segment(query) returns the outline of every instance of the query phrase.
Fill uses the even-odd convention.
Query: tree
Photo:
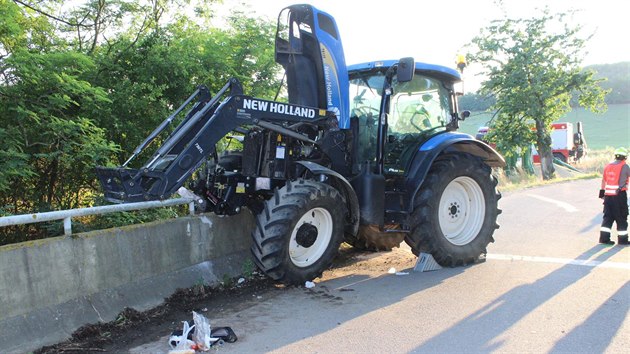
[[[13,84],[0,86],[0,117],[3,133],[9,139],[2,139],[1,147],[8,155],[3,164],[13,167],[3,172],[8,174],[0,187],[0,195],[5,203],[13,206],[13,213],[28,210],[49,210],[53,208],[73,208],[85,205],[81,194],[94,187],[93,165],[105,163],[117,149],[104,139],[104,132],[87,117],[96,115],[102,105],[107,105],[109,101],[102,89],[94,87],[80,76],[94,66],[89,58],[77,53],[35,53],[21,50],[14,52],[4,63],[8,70],[7,76]]]
[[[499,112],[496,117],[493,139],[509,153],[513,153],[518,147],[523,148],[534,142],[541,158],[541,167],[543,179],[554,178],[553,158],[550,138],[551,123],[571,110],[569,103],[573,93],[577,94],[578,104],[592,111],[600,113],[606,110],[604,99],[606,92],[599,85],[600,80],[594,79],[594,72],[581,69],[581,63],[586,39],[580,37],[581,26],[572,26],[567,17],[572,13],[551,15],[546,8],[539,16],[525,19],[512,19],[508,18],[492,21],[490,25],[482,29],[479,35],[472,40],[473,49],[468,61],[476,61],[482,64],[484,73],[488,78],[482,85],[479,93],[496,97],[497,101],[493,108]],[[527,130],[535,128],[535,134],[529,134]]]
[[[77,195],[89,196],[96,187],[93,166],[99,164],[121,164],[134,148],[200,84],[206,84],[214,93],[231,77],[239,77],[247,94],[272,99],[280,83],[278,74],[280,66],[275,63],[273,45],[275,24],[235,11],[221,28],[213,27],[209,21],[212,1],[188,0],[88,0],[63,12],[58,1],[0,0],[0,209],[10,213],[76,207],[92,201]],[[195,15],[182,11],[182,6],[195,4]]]
[[[214,93],[232,76],[240,79],[247,94],[272,99],[280,83],[273,52],[274,24],[237,13],[221,28],[211,27],[209,22],[178,10],[183,4],[198,4],[195,14],[207,16],[214,1],[188,0],[88,0],[79,7],[62,10],[60,0],[0,0],[0,215],[73,208],[91,205],[100,193],[94,170],[95,165],[119,165],[129,156],[132,150],[200,84],[206,84]],[[48,232],[42,224],[22,228],[0,229],[0,244],[43,236]]]
[[[107,138],[122,147],[118,158],[118,164],[124,162],[133,150],[150,132],[191,94],[199,84],[206,85],[212,93],[216,93],[231,77],[238,77],[246,94],[264,98],[272,99],[280,83],[278,73],[280,66],[275,63],[273,42],[275,26],[257,19],[248,18],[237,14],[230,19],[224,28],[208,28],[186,18],[182,18],[156,32],[143,35],[138,38],[131,34],[120,38],[109,48],[102,47],[94,52],[95,59],[99,68],[91,82],[107,91],[112,104],[93,118],[98,126],[106,130]],[[151,156],[140,155],[133,164],[138,163]],[[159,138],[154,144],[160,144]]]
[[[38,16],[38,12],[29,5],[22,7],[15,2],[0,0],[0,12],[3,18],[0,22],[0,166],[0,210],[10,213],[77,207],[83,205],[82,193],[93,187],[94,178],[90,170],[93,165],[107,160],[115,150],[114,146],[104,141],[102,130],[94,125],[87,117],[96,115],[101,106],[109,103],[102,89],[91,86],[82,76],[95,67],[91,59],[79,53],[64,51],[63,41],[56,34],[55,29],[46,16]]]
[[[519,157],[524,157],[525,152],[531,152],[531,143],[534,139],[534,133],[531,128],[531,124],[527,118],[523,116],[510,116],[505,112],[499,111],[493,120],[489,132],[485,138],[494,143],[497,149],[505,157],[507,164],[505,170],[506,174],[510,175],[516,167],[516,162]],[[533,174],[533,170],[530,171],[525,168],[526,164],[523,163],[524,171],[529,174]]]

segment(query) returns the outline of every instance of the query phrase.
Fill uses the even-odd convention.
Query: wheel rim
[[[333,227],[332,216],[326,209],[318,207],[310,210],[299,219],[292,231],[289,247],[289,255],[292,263],[299,267],[307,267],[318,261],[327,249],[332,238]]]
[[[476,238],[482,227],[485,213],[485,201],[483,193],[478,183],[473,178],[462,176],[456,178],[448,184],[444,191],[440,200],[439,209],[439,222],[441,230],[447,240],[455,245],[461,246],[469,243]]]

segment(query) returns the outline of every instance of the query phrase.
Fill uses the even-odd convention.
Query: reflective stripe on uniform
[[[628,235],[628,231],[618,231],[618,236],[626,236]]]
[[[606,196],[613,196],[618,195],[618,191],[620,183],[622,185],[626,183],[625,181],[620,181],[620,178],[622,170],[625,165],[625,161],[611,163],[605,166],[602,179],[602,184],[604,187]],[[628,189],[625,186],[623,189],[624,190]]]
[[[620,187],[617,185],[605,185],[605,195],[612,196],[617,195],[617,189]]]
[[[611,229],[606,227],[601,227],[600,230],[601,232],[605,232],[610,233],[611,231]]]

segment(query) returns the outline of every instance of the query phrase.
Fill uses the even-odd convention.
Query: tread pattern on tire
[[[300,179],[293,182],[288,180],[285,186],[274,191],[274,196],[265,202],[263,211],[256,216],[256,226],[252,234],[253,243],[251,247],[254,262],[266,275],[275,280],[287,284],[299,284],[321,276],[322,272],[330,266],[343,240],[343,235],[345,215],[345,201],[339,192],[329,185],[311,180]],[[295,266],[289,257],[288,248],[292,230],[299,218],[307,211],[315,207],[323,207],[327,209],[333,218],[333,230],[330,242],[326,250],[319,260],[310,266],[302,268]]]
[[[474,263],[480,255],[485,254],[487,245],[494,240],[492,235],[499,226],[496,221],[501,211],[498,207],[498,200],[502,197],[496,188],[498,181],[488,166],[478,157],[463,153],[445,154],[434,162],[415,198],[414,210],[412,214],[412,224],[411,233],[404,239],[412,249],[413,253],[417,255],[422,252],[431,254],[440,266],[452,267],[470,264]],[[443,234],[439,226],[437,210],[441,194],[448,183],[457,176],[467,176],[473,178],[481,188],[484,195],[486,210],[482,227],[475,239],[465,245],[457,246],[449,242]],[[453,177],[445,181],[445,176]]]

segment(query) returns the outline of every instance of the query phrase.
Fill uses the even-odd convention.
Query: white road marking
[[[591,267],[597,267],[614,268],[630,270],[630,263],[625,263],[606,261],[600,261],[576,259],[545,257],[527,256],[496,254],[487,254],[486,258],[489,259],[501,260],[518,261],[540,262],[547,263],[552,263],[567,264]]]
[[[545,197],[533,194],[524,194],[527,196],[532,197],[536,199],[557,205],[559,207],[564,209],[568,212],[574,212],[578,211],[578,209],[572,205],[568,203]]]

